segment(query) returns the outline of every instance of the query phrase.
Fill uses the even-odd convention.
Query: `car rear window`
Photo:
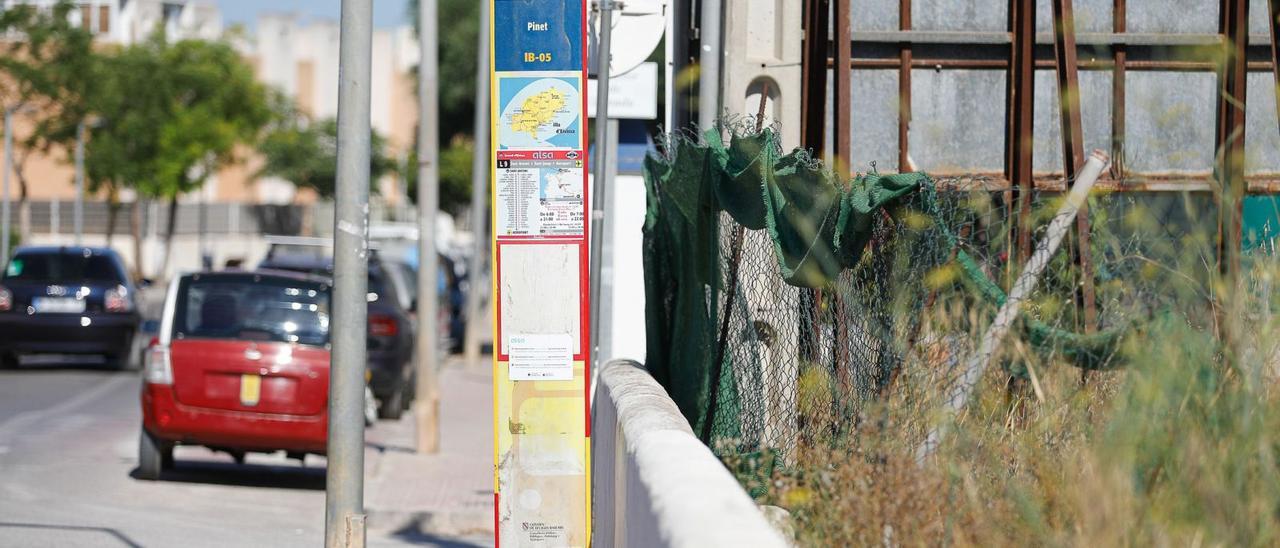
[[[367,281],[367,289],[370,301],[377,301],[392,293],[384,273],[377,269],[370,269]],[[266,263],[260,267],[265,270],[285,271],[322,277],[332,278],[334,272],[327,268],[311,268],[285,264]]]
[[[16,280],[53,282],[60,283],[88,281],[94,281],[124,283],[124,274],[117,262],[112,256],[100,254],[60,252],[40,253],[25,252],[17,254],[10,262],[5,273],[5,279]]]
[[[180,284],[176,305],[173,332],[175,338],[213,338],[294,343],[320,346],[327,343],[329,338],[330,296],[328,287],[323,284],[265,276],[227,278],[223,277],[196,276],[182,280]]]

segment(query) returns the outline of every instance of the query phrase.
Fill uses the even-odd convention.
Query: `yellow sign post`
[[[499,546],[588,546],[590,537],[588,275],[587,194],[586,187],[585,0],[490,0],[490,49],[492,224],[494,277],[495,532]]]

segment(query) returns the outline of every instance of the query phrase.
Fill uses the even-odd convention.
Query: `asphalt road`
[[[305,466],[280,456],[250,455],[246,466],[236,466],[228,456],[197,448],[177,448],[177,469],[155,482],[133,479],[140,421],[138,372],[104,372],[91,367],[46,366],[0,371],[0,546],[104,546],[108,547],[161,546],[320,546],[323,542],[324,488],[324,459],[310,456]],[[424,536],[416,531],[370,531],[370,546],[424,545],[443,546],[472,546],[465,542]]]

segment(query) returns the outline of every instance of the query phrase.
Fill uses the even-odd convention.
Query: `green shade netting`
[[[716,131],[706,132],[701,143],[681,138],[672,139],[667,155],[647,157],[643,169],[648,199],[644,237],[648,370],[668,391],[696,431],[702,432],[707,415],[719,334],[723,281],[721,261],[721,235],[720,213],[726,213],[745,230],[766,230],[783,280],[792,287],[828,289],[841,272],[858,266],[871,242],[878,218],[909,204],[936,221],[941,218],[933,183],[925,173],[865,174],[846,181],[800,149],[782,155],[776,132],[768,129],[749,135],[735,135],[727,147]],[[1124,330],[1084,335],[1052,327],[1034,319],[1023,319],[1021,333],[1033,346],[1058,350],[1080,368],[1105,368]],[[959,245],[944,223],[935,222],[964,275],[965,285],[984,301],[998,307],[1007,296]],[[728,378],[732,356],[725,354],[718,407],[741,405]],[[923,277],[924,271],[897,275]]]

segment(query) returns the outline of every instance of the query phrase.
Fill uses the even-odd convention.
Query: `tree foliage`
[[[91,32],[70,23],[69,15],[74,8],[72,3],[64,1],[47,10],[24,4],[0,10],[0,32],[11,33],[15,38],[3,45],[4,55],[0,56],[0,72],[3,76],[3,83],[0,87],[0,99],[6,108],[25,106],[49,118],[84,111],[84,97],[90,94],[94,82],[92,66],[95,60]]]
[[[141,43],[125,48],[103,60],[101,88],[89,102],[90,110],[100,117],[100,125],[94,129],[88,146],[86,162],[92,181],[117,181],[150,198],[170,199],[199,188],[211,173],[236,161],[236,145],[252,143],[271,119],[266,87],[255,80],[251,70],[228,44],[190,40],[168,43],[161,34]]]
[[[473,135],[475,99],[477,43],[479,32],[479,3],[474,0],[438,0],[439,29],[438,42],[439,54],[439,105],[440,123],[439,127],[441,142],[452,142],[456,135]],[[410,0],[408,13],[416,28],[418,24],[418,0]]]
[[[111,194],[121,188],[132,188],[139,198],[167,200],[170,204],[165,241],[172,241],[178,196],[200,189],[211,174],[237,161],[237,146],[255,143],[272,117],[267,87],[255,80],[251,69],[229,45],[219,42],[185,40],[171,43],[159,32],[146,41],[106,53],[99,62],[94,93],[87,99],[85,112],[97,120],[86,145],[86,175],[92,189],[106,188]],[[166,244],[161,273],[167,268],[170,246]]]
[[[264,167],[258,172],[258,176],[273,176],[289,181],[299,188],[310,188],[326,199],[333,197],[336,188],[338,124],[332,117],[309,124],[304,117],[293,114],[286,114],[280,124],[267,133],[258,147],[265,159]],[[377,191],[376,181],[384,175],[393,171],[396,166],[394,160],[387,156],[385,139],[375,131],[371,131],[370,177],[371,190]]]
[[[88,31],[72,24],[68,16],[74,8],[73,4],[63,1],[48,9],[22,4],[0,10],[0,32],[6,35],[7,41],[0,48],[0,107],[6,112],[21,112],[24,120],[34,124],[34,129],[22,136],[14,135],[15,149],[11,168],[16,177],[18,186],[19,236],[24,236],[29,227],[30,211],[27,199],[30,186],[25,168],[34,151],[48,152],[54,144],[65,141],[69,135],[58,120],[83,116],[85,98],[90,94],[94,82],[92,36]]]
[[[439,174],[439,206],[441,210],[456,214],[461,213],[470,204],[470,194],[472,183],[472,159],[474,148],[474,141],[464,136],[455,136],[447,147],[440,149]],[[415,150],[409,156],[404,177],[408,195],[416,204],[417,198],[417,154]]]

